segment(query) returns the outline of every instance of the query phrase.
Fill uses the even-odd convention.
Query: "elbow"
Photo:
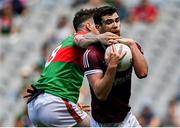
[[[144,68],[143,70],[140,70],[136,72],[137,77],[140,79],[146,78],[148,74],[148,68]]]
[[[138,77],[140,79],[146,78],[147,76],[147,74],[139,74]]]
[[[137,74],[137,75],[139,79],[142,79],[147,77],[148,73],[148,71],[144,71]]]

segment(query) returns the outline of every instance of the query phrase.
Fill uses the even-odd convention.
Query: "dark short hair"
[[[93,17],[95,24],[103,25],[102,24],[102,16],[111,15],[116,12],[117,12],[116,8],[115,8],[111,6],[105,6],[98,8],[96,11],[96,12]]]
[[[93,18],[93,16],[95,12],[97,9],[98,8],[93,8],[89,9],[82,9],[76,13],[74,18],[73,21],[73,25],[75,30],[78,31],[78,28],[80,28],[83,22],[84,22],[90,18]]]

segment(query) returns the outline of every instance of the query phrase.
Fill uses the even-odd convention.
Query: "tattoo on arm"
[[[75,40],[74,40],[77,46],[79,46],[83,48],[85,48],[89,45],[98,41],[98,40],[95,34],[89,33],[88,33],[84,35],[77,35],[75,36]]]

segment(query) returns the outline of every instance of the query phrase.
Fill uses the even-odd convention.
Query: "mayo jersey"
[[[83,75],[82,68],[83,68],[82,63],[82,56],[84,52],[84,50],[76,45],[74,42],[74,35],[71,35],[60,44],[52,53],[52,54],[47,61],[44,69],[40,77],[36,83],[35,82],[35,87],[38,89],[43,89],[47,93],[66,99],[73,102],[73,103],[77,103],[77,101],[79,97],[79,91],[82,84],[83,79]]]

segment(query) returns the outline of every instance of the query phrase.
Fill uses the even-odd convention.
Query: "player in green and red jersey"
[[[83,75],[82,68],[83,68],[82,61],[82,56],[85,50],[79,47],[86,47],[90,44],[98,41],[107,43],[108,37],[114,37],[115,35],[111,33],[106,33],[101,35],[95,36],[95,34],[99,34],[95,26],[93,19],[93,15],[96,9],[90,9],[88,10],[82,10],[76,13],[75,17],[73,21],[74,27],[77,33],[70,36],[66,39],[53,51],[51,56],[48,60],[42,73],[40,77],[33,87],[34,88],[33,92],[31,89],[31,97],[28,103],[28,111],[29,117],[35,126],[50,126],[48,127],[57,126],[89,126],[89,117],[86,112],[83,111],[78,107],[77,102],[79,95],[79,91],[82,84],[83,79]],[[87,33],[91,31],[93,33]],[[87,43],[81,43],[85,41]]]

